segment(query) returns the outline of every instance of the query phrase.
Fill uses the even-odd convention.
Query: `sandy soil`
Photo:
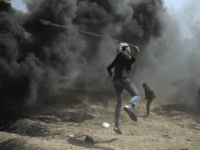
[[[135,111],[138,117],[138,122],[133,122],[122,108],[122,114],[120,127],[123,135],[118,135],[113,131],[114,123],[114,114],[116,102],[115,98],[102,101],[95,101],[94,98],[86,98],[81,104],[75,105],[67,105],[62,101],[67,101],[64,98],[56,103],[46,104],[37,108],[34,113],[27,114],[30,118],[25,117],[10,123],[10,130],[8,131],[0,132],[0,150],[71,150],[69,149],[78,150],[93,150],[97,149],[108,150],[200,150],[200,116],[194,114],[182,103],[165,102],[157,98],[153,102],[151,106],[151,114],[149,117],[145,117],[146,110],[145,107],[145,103],[142,99],[135,109]],[[93,144],[85,141],[84,140],[87,135],[93,138],[94,142]],[[123,107],[127,103],[131,96],[126,95],[123,103]],[[103,121],[111,125],[107,128],[102,127]],[[89,97],[93,94],[87,93]],[[73,134],[73,138],[69,136]]]

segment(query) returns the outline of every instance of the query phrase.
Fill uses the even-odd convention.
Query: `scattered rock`
[[[169,136],[166,134],[162,134],[162,136]]]
[[[168,138],[173,138],[167,134],[163,134],[161,135]]]
[[[89,143],[94,143],[94,142],[93,138],[86,135],[85,141]]]
[[[196,141],[193,139],[187,139],[187,141]]]

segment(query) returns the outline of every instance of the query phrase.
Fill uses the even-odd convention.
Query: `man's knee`
[[[141,100],[141,96],[139,95],[134,95],[131,97],[136,97],[134,98],[138,100],[136,101],[140,101]]]
[[[138,103],[141,99],[141,96],[139,94],[138,99]]]

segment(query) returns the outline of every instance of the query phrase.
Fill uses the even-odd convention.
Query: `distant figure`
[[[154,91],[152,91],[146,83],[143,83],[143,87],[145,92],[145,96],[144,100],[147,99],[147,103],[146,106],[147,112],[146,116],[150,115],[150,105],[155,97],[156,97]]]
[[[200,95],[200,87],[198,87],[197,94]]]
[[[110,76],[113,77],[113,82],[115,89],[117,101],[117,103],[115,111],[115,124],[114,131],[118,134],[122,134],[121,130],[119,128],[121,113],[121,109],[123,98],[123,91],[124,89],[130,93],[132,97],[132,98],[124,108],[124,109],[128,114],[133,121],[137,121],[137,117],[135,114],[133,109],[137,104],[140,100],[141,98],[139,94],[139,93],[134,85],[131,81],[129,77],[131,69],[131,67],[136,60],[137,57],[139,52],[139,48],[135,46],[133,48],[135,52],[136,53],[132,56],[130,56],[131,52],[131,50],[128,44],[126,43],[121,43],[120,46],[120,50],[118,54],[111,64],[107,67],[107,70]],[[115,68],[114,73],[113,75],[112,71],[112,68]]]
[[[200,113],[200,87],[198,87],[197,92],[198,96],[197,94],[196,104],[197,108],[197,112]]]

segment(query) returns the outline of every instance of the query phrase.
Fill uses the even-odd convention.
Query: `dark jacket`
[[[197,91],[198,95],[200,95],[200,88],[199,86]]]
[[[114,73],[114,80],[118,79],[119,78],[129,78],[130,73],[132,64],[134,63],[136,59],[133,57],[132,57],[126,53],[124,52],[120,52],[116,57],[112,63],[107,67],[107,70],[110,76],[112,76],[113,75],[112,70],[112,68],[116,67],[115,68]]]
[[[145,86],[144,91],[145,89],[145,97],[147,100],[150,99],[154,99],[155,98],[155,94],[154,93],[149,87],[150,86]],[[152,94],[153,94],[153,95],[152,96]]]

